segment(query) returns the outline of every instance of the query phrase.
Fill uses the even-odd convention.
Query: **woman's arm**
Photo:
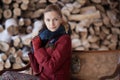
[[[31,53],[28,54],[28,55],[30,59],[30,63],[32,68],[35,73],[39,73],[39,65],[36,60],[33,54]]]

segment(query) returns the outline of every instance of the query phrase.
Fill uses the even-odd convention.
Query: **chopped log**
[[[67,18],[69,18],[69,20],[80,21],[86,19],[97,19],[101,17],[100,14],[99,10],[98,12],[97,10],[96,12],[88,14],[81,14],[75,15],[71,15]]]
[[[109,39],[112,43],[117,43],[118,39],[117,41],[118,38],[118,35],[114,34],[112,34]]]
[[[116,49],[117,45],[118,44],[114,42],[114,43],[109,44],[108,47],[109,49],[114,50]]]
[[[76,9],[79,9],[80,11],[81,5],[78,1],[76,1],[73,3],[73,7]]]
[[[111,23],[116,27],[120,27],[120,22],[116,22],[112,20]]]
[[[16,58],[15,62],[12,67],[14,68],[12,69],[17,69],[21,68],[25,66],[20,57],[16,57],[15,60]]]
[[[80,13],[82,14],[87,13],[91,13],[92,11],[92,13],[95,12],[96,12],[96,7],[94,6],[86,6],[88,7],[84,7],[80,9]]]
[[[75,31],[78,33],[81,32],[87,32],[87,28],[86,28],[80,25],[83,25],[81,24],[77,24]]]
[[[41,3],[38,2],[36,5],[35,3],[36,9],[45,9],[47,5],[46,3]]]
[[[18,4],[22,3],[22,0],[15,0],[17,4],[18,2]]]
[[[102,41],[103,40],[107,37],[107,34],[106,34],[102,31],[101,30],[99,37]]]
[[[20,49],[15,52],[17,53],[13,53],[17,56],[15,57],[20,57],[21,58],[23,53],[21,49]]]
[[[92,26],[90,26],[89,31],[90,35],[95,35],[95,32]]]
[[[31,18],[39,18],[42,14],[44,11],[44,9],[38,9],[40,10],[36,10],[33,14],[32,16],[31,14]]]
[[[32,38],[33,35],[31,34],[27,34],[29,35],[21,35],[20,37],[22,41],[23,45],[30,46],[30,45]]]
[[[103,45],[108,46],[110,44],[110,40],[106,39],[102,42]]]
[[[20,41],[20,37],[19,36],[15,36],[13,37],[12,38],[14,47],[19,47]]]
[[[82,51],[83,50],[88,50],[86,49],[82,46],[76,48],[73,50],[78,50]]]
[[[20,63],[21,65],[22,61],[20,57],[16,57],[15,60],[16,58],[16,63]]]
[[[110,29],[105,27],[106,26],[102,26],[101,29],[105,34],[110,34]]]
[[[64,7],[63,7],[61,11],[62,11],[62,14],[66,16],[70,16],[70,12],[67,8],[66,6]]]
[[[98,50],[100,46],[98,45],[100,44],[95,43],[91,43],[90,46],[90,48],[93,48],[94,50]]]
[[[72,39],[72,48],[76,48],[80,46],[81,44],[81,40],[77,38],[73,38],[75,39]]]
[[[0,42],[0,50],[4,52],[7,52],[8,51],[10,46],[9,45],[8,43],[1,41]]]
[[[118,14],[114,12],[116,11],[107,11],[107,15],[109,18],[113,26],[118,27],[120,27],[120,23],[119,20],[118,20],[116,15]]]
[[[98,50],[102,51],[103,50],[109,50],[108,46],[102,45],[104,46],[101,46]]]
[[[80,9],[79,8],[75,8],[71,13],[73,14],[77,14],[80,13]]]
[[[68,22],[70,25],[71,30],[75,29],[76,25],[77,25],[76,22]]]
[[[28,8],[28,4],[22,3],[20,6],[21,9],[23,10],[27,10]]]
[[[51,3],[55,3],[59,0],[47,0]]]
[[[86,31],[82,31],[81,33],[80,31],[80,35],[82,40],[86,40],[88,35],[88,32]]]
[[[29,62],[29,57],[28,56],[29,50],[27,50],[27,47],[24,47],[22,51],[22,56],[21,57],[24,62]]]
[[[71,13],[72,12],[74,8],[73,4],[69,4],[71,3],[67,4],[66,5],[67,10]]]
[[[15,16],[20,16],[21,14],[21,9],[19,8],[14,8],[13,12]]]
[[[18,26],[16,20],[13,18],[9,18],[11,19],[7,19],[5,22],[5,28],[8,32],[10,35],[14,35],[18,33]]]
[[[87,32],[87,29],[83,27],[79,26],[77,26],[75,30],[77,32],[75,33],[83,32]]]
[[[24,23],[24,18],[20,18],[18,22],[19,27],[20,26],[22,26],[26,23]]]
[[[11,64],[9,59],[8,58],[5,62],[4,67],[7,69],[11,67]]]
[[[82,42],[81,42],[85,50],[90,50],[88,49],[92,46],[90,46],[90,42],[86,39],[83,40],[82,38]]]
[[[105,14],[105,10],[103,6],[99,4],[97,4],[96,7],[100,12],[101,10],[101,14],[103,11]]]
[[[10,47],[9,52],[10,54],[14,54],[16,51],[15,47]]]
[[[115,9],[118,5],[118,2],[109,2],[110,7],[111,9]],[[111,0],[107,0],[109,1]]]
[[[86,0],[77,0],[80,4],[80,5],[84,6],[82,5],[86,5],[84,4],[88,1]]]
[[[99,37],[93,35],[89,35],[88,37],[88,41],[92,43],[94,43],[98,41],[99,39]]]
[[[29,4],[30,1],[28,0],[23,0],[21,1],[25,4]]]
[[[114,28],[111,28],[112,34],[114,34],[119,35],[120,33],[120,29],[115,27],[116,28],[112,27]]]
[[[103,25],[103,21],[100,19],[95,19],[93,23],[96,27],[99,27]]]
[[[4,62],[2,61],[0,61],[0,71],[4,69]]]
[[[9,9],[5,10],[4,10],[3,14],[4,18],[8,19],[8,18],[12,17],[12,11]]]
[[[4,63],[1,57],[1,53],[0,55],[0,71],[4,69]]]
[[[46,0],[40,0],[39,3],[46,3],[48,1]]]
[[[10,4],[12,1],[13,0],[2,0],[4,4]]]
[[[12,69],[17,69],[22,68],[21,64],[17,63],[15,63],[12,65]]]
[[[97,4],[102,2],[100,1],[102,0],[92,0],[92,2],[97,3]]]
[[[90,26],[94,21],[93,19],[85,19],[81,21],[76,25],[79,26],[86,28],[89,28]]]
[[[1,54],[1,59],[4,61],[8,60],[7,59],[7,55],[5,53],[1,53],[0,56]]]
[[[17,27],[12,26],[7,29],[7,30],[10,35],[14,35],[18,34],[18,27]]]

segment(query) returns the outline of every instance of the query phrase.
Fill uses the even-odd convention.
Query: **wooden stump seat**
[[[76,79],[73,80],[107,80],[105,79],[110,80],[119,80],[118,78],[120,70],[119,71],[120,67],[120,61],[119,63],[120,55],[120,50],[116,50],[112,51],[73,51],[72,58],[72,77]]]

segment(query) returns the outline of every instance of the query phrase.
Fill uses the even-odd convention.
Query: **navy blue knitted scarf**
[[[65,34],[66,34],[65,28],[62,26],[60,26],[56,31],[52,32],[47,29],[43,30],[44,32],[45,30],[46,34],[45,36],[46,38],[47,39],[42,42],[42,46],[44,47],[48,46],[47,47],[53,46],[56,41],[57,41],[59,37]],[[47,44],[47,45],[46,46],[46,44]]]

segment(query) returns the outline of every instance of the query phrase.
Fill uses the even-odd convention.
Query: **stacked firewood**
[[[111,50],[120,49],[120,0],[0,0],[0,51],[0,70],[11,68],[15,68],[14,69],[22,67],[26,65],[29,60],[28,55],[27,55],[31,48],[30,43],[32,38],[37,35],[39,31],[42,27],[43,20],[42,19],[42,14],[44,11],[44,9],[47,5],[55,3],[59,5],[63,14],[63,17],[66,22],[67,20],[70,25],[72,32],[71,38],[72,40],[72,48],[75,50]]]

